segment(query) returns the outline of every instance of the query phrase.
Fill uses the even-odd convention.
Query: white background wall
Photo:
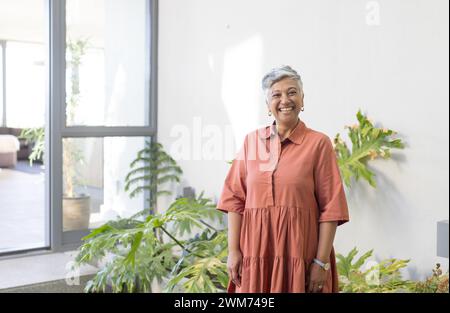
[[[406,277],[422,278],[430,273],[436,261],[448,268],[448,259],[436,258],[436,222],[448,218],[449,196],[448,147],[448,82],[448,0],[400,0],[379,1],[341,0],[280,0],[276,1],[262,0],[165,0],[159,2],[158,140],[175,155],[184,171],[183,185],[190,185],[217,200],[229,165],[224,161],[232,159],[234,151],[223,152],[217,160],[203,159],[193,152],[211,143],[216,126],[222,135],[221,145],[225,147],[224,139],[233,139],[238,147],[246,132],[270,122],[260,88],[261,76],[272,67],[288,63],[300,72],[304,80],[305,110],[300,116],[307,126],[333,136],[339,131],[346,138],[343,126],[356,123],[356,113],[359,107],[378,125],[396,130],[407,145],[406,149],[394,153],[392,161],[373,161],[370,165],[375,172],[378,189],[373,189],[363,181],[347,191],[351,221],[338,229],[335,245],[337,252],[346,253],[356,245],[362,253],[373,248],[376,260],[392,257],[412,259]],[[191,153],[182,159],[177,151],[181,142],[191,147]],[[183,129],[189,133],[179,137]]]

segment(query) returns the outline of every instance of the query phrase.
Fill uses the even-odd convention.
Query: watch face
[[[329,270],[330,266],[330,263],[326,263],[325,265],[324,263],[324,268],[325,270]]]

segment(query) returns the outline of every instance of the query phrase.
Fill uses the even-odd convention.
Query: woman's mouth
[[[289,112],[293,110],[293,107],[286,107],[284,108],[279,108],[278,110],[281,112]]]

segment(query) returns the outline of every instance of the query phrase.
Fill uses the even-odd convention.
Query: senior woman
[[[254,131],[246,135],[243,145],[229,170],[217,208],[228,214],[228,257],[227,266],[230,279],[227,288],[227,292],[338,292],[338,280],[333,243],[337,226],[349,221],[348,208],[335,153],[330,138],[325,134],[307,127],[299,117],[299,113],[304,110],[302,80],[295,70],[288,66],[273,69],[261,79],[269,115],[275,119],[272,125]]]

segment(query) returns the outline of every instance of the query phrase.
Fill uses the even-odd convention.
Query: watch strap
[[[329,268],[329,263],[324,263],[318,259],[316,257],[315,259],[314,257],[313,262],[317,264],[321,267],[323,268],[321,269],[328,270]]]

